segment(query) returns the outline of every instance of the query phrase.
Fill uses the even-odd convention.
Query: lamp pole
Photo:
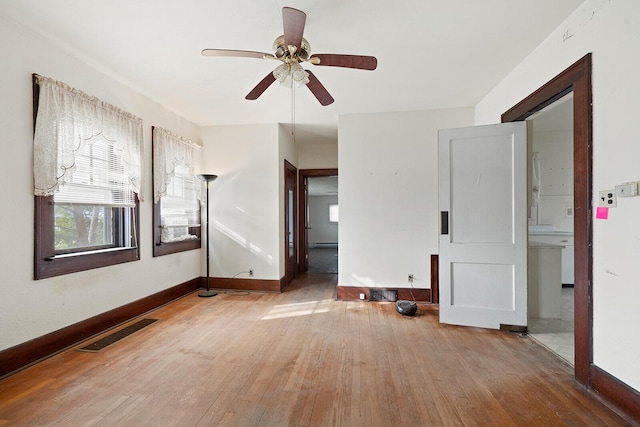
[[[217,179],[218,175],[206,174],[199,174],[198,177],[205,182],[206,192],[206,260],[206,272],[207,276],[206,285],[206,290],[201,290],[198,294],[199,297],[211,297],[217,295],[216,291],[210,289],[209,283],[210,281],[210,265],[209,232],[209,183]]]

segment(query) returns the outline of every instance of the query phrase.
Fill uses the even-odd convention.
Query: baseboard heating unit
[[[370,288],[369,293],[369,301],[380,301],[395,302],[398,297],[398,293],[397,289],[391,289],[393,290],[386,289]]]
[[[338,243],[336,242],[317,242],[314,244],[314,248],[336,248],[338,247]]]

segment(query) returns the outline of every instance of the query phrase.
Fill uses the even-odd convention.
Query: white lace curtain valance
[[[167,195],[167,186],[175,174],[175,170],[177,166],[183,166],[189,169],[193,181],[197,182],[194,173],[194,163],[196,151],[202,148],[195,143],[159,127],[154,127],[153,131],[154,177],[154,203],[158,203],[162,197]],[[201,186],[197,185],[197,199],[201,201]]]
[[[60,185],[70,180],[75,168],[75,155],[85,143],[95,137],[101,135],[115,144],[123,153],[123,162],[131,190],[138,194],[138,199],[143,200],[143,121],[135,116],[107,103],[101,101],[63,83],[43,76],[36,76],[36,81],[39,87],[39,98],[34,139],[34,170],[35,196],[49,196],[54,194]]]

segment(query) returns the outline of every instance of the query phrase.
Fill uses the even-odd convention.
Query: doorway
[[[339,215],[338,192],[338,169],[310,169],[299,171],[298,195],[300,216],[299,229],[300,242],[298,246],[299,272],[331,274],[338,274],[338,233]]]
[[[285,265],[285,286],[288,285],[295,276],[297,271],[297,252],[296,248],[297,238],[297,182],[297,170],[292,164],[285,160],[284,169],[284,179],[285,183],[284,194],[284,210],[285,214],[284,223]]]
[[[530,247],[529,270],[537,278],[538,286],[530,286],[528,331],[530,336],[573,365],[574,360],[574,255],[573,190],[574,186],[573,157],[573,91],[526,119],[530,122],[531,134],[528,149],[529,176],[528,193],[529,218],[528,225]],[[540,283],[547,279],[550,283]]]
[[[574,196],[573,212],[574,216],[574,345],[575,350],[574,361],[574,370],[576,379],[585,386],[591,386],[592,342],[592,216],[592,86],[591,82],[592,68],[591,54],[588,54],[524,99],[502,115],[502,122],[523,121],[573,90],[573,141],[574,145],[573,156]]]
[[[339,216],[338,193],[338,180],[336,175],[328,177],[308,177],[307,182],[307,216],[306,216],[308,236],[307,245],[308,255],[307,271],[311,273],[338,274],[338,234]]]

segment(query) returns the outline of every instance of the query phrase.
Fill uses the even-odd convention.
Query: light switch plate
[[[637,196],[637,182],[629,182],[631,183],[626,183],[615,186],[615,193],[617,197],[628,197]]]

